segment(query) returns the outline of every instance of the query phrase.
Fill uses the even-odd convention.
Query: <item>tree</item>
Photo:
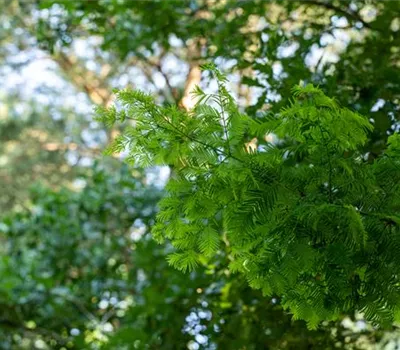
[[[310,328],[316,328],[321,321],[337,320],[342,315],[361,310],[368,320],[387,326],[398,320],[397,254],[400,219],[398,215],[400,192],[400,135],[392,135],[385,153],[373,163],[369,163],[361,149],[373,127],[366,118],[345,108],[311,85],[294,87],[294,101],[277,115],[267,114],[257,119],[242,114],[226,88],[226,79],[214,65],[207,65],[217,80],[219,92],[207,95],[199,87],[195,92],[199,101],[191,113],[172,106],[157,106],[150,95],[124,89],[117,94],[121,108],[98,109],[99,119],[107,123],[132,119],[136,123],[114,142],[111,152],[129,149],[129,160],[142,166],[172,164],[176,173],[167,186],[168,194],[160,203],[161,210],[153,232],[158,240],[169,239],[179,251],[169,256],[170,263],[183,271],[192,270],[203,260],[213,258],[222,244],[229,245],[232,255],[231,270],[243,273],[252,287],[261,289],[266,296],[279,296],[284,307],[292,312],[294,318],[306,320]],[[245,147],[246,138],[260,137],[272,133],[278,137],[278,145],[266,142],[257,149]]]
[[[33,4],[26,3],[19,6],[17,0],[1,3],[1,43],[0,56],[1,64],[0,75],[3,83],[0,89],[1,100],[0,109],[0,124],[1,128],[0,139],[0,178],[3,186],[0,207],[2,214],[15,209],[20,209],[29,206],[29,187],[39,183],[45,184],[54,188],[72,183],[78,172],[78,169],[92,164],[94,157],[100,154],[100,149],[105,143],[104,130],[100,130],[85,113],[90,109],[89,99],[61,76],[62,72],[46,54],[38,49],[35,39],[26,27],[35,20],[29,13]],[[41,72],[35,75],[35,71]]]

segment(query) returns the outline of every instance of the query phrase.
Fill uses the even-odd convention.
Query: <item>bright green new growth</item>
[[[400,136],[390,136],[388,151],[372,164],[365,161],[366,157],[359,151],[373,127],[367,119],[341,106],[313,86],[296,86],[293,90],[294,100],[277,115],[266,115],[261,118],[252,118],[242,113],[225,87],[226,79],[214,66],[207,65],[218,82],[218,93],[206,94],[198,87],[195,92],[198,102],[193,111],[187,112],[174,106],[158,106],[152,97],[141,92],[125,90],[116,93],[120,111],[113,107],[96,111],[100,120],[110,124],[130,118],[135,122],[110,147],[111,153],[129,149],[129,160],[141,166],[166,164],[173,167],[175,173],[167,186],[167,196],[159,203],[160,211],[153,232],[157,240],[169,239],[178,250],[168,258],[171,264],[184,271],[190,271],[201,261],[213,258],[221,244],[228,244],[231,252],[231,270],[244,273],[252,287],[262,289],[265,295],[279,297],[282,304],[292,312],[295,318],[306,320],[310,328],[315,328],[323,320],[331,320],[355,311],[362,311],[367,319],[382,325],[391,324],[400,313],[400,288],[398,278],[400,269]],[[261,144],[257,150],[246,149],[245,143],[257,136]],[[267,133],[274,133],[279,141],[275,143],[261,142]]]

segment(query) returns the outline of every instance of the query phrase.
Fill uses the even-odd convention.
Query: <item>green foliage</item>
[[[207,272],[185,274],[167,265],[166,254],[171,251],[170,245],[158,245],[150,237],[147,228],[152,224],[160,191],[149,186],[144,187],[142,173],[124,168],[111,174],[97,164],[92,172],[79,178],[87,184],[80,192],[64,189],[57,191],[41,187],[31,193],[32,209],[9,214],[0,224],[0,236],[4,243],[0,253],[0,269],[2,280],[0,287],[0,349],[55,349],[66,347],[73,349],[184,349],[199,336],[203,337],[202,349],[216,348],[223,349],[258,349],[267,346],[271,349],[306,349],[310,347],[334,349],[338,342],[343,345],[347,330],[337,324],[330,324],[315,331],[308,331],[304,322],[291,320],[278,301],[263,297],[259,291],[250,289],[244,279],[229,272],[226,267],[230,258],[227,247],[222,246],[213,264],[203,263]],[[216,248],[217,232],[206,228],[202,233],[205,237],[204,254],[210,253]],[[190,263],[190,251],[170,255],[184,270]],[[376,337],[377,333],[366,330],[359,335]],[[354,332],[355,340],[360,336]]]
[[[111,150],[128,149],[130,161],[142,166],[166,164],[174,166],[175,175],[167,186],[167,194],[161,202],[154,233],[157,238],[168,238],[179,251],[170,257],[169,262],[181,270],[192,270],[199,261],[212,261],[216,250],[223,242],[231,247],[231,269],[243,273],[252,287],[261,289],[265,295],[278,295],[296,319],[306,320],[310,328],[315,328],[323,320],[336,320],[340,315],[362,311],[368,320],[384,325],[391,324],[399,300],[398,273],[399,226],[398,221],[400,186],[398,135],[391,136],[388,151],[373,163],[367,162],[361,149],[373,127],[366,118],[341,106],[312,85],[296,86],[293,90],[293,100],[276,115],[267,114],[260,118],[251,118],[240,111],[226,87],[226,79],[213,65],[207,65],[218,82],[218,93],[207,94],[197,88],[195,93],[200,102],[188,113],[173,106],[160,106],[154,103],[152,97],[141,92],[126,90],[117,92],[117,100],[121,105],[120,111],[112,109],[99,115],[99,119],[105,122],[124,119],[133,120],[133,125],[111,146]],[[274,133],[279,138],[277,143],[261,142],[257,149],[244,146],[251,138]]]
[[[389,319],[386,310],[399,322],[396,293],[385,293],[390,284],[396,292],[396,254],[399,217],[398,180],[399,137],[387,137],[399,130],[399,5],[398,1],[356,0],[211,1],[207,0],[167,1],[95,0],[90,1],[46,0],[35,2],[11,0],[1,3],[0,55],[4,94],[0,108],[0,176],[3,186],[0,206],[3,211],[18,208],[23,214],[14,211],[9,217],[12,233],[1,235],[4,250],[0,260],[2,279],[0,288],[1,308],[0,347],[35,348],[35,339],[44,339],[50,348],[59,348],[66,340],[68,347],[84,348],[100,346],[93,336],[99,330],[63,296],[53,300],[53,282],[68,281],[69,292],[100,321],[109,310],[101,310],[90,300],[93,294],[99,301],[110,287],[91,289],[87,285],[106,278],[110,286],[120,286],[119,296],[134,296],[135,305],[122,317],[111,318],[115,332],[107,334],[109,348],[185,348],[195,335],[181,332],[186,314],[210,311],[213,318],[192,322],[190,331],[201,324],[209,342],[204,348],[236,349],[285,348],[344,348],[348,338],[359,338],[346,330],[346,337],[331,323],[314,332],[306,331],[303,322],[292,322],[281,309],[281,300],[295,311],[296,316],[313,317],[305,302],[294,305],[284,302],[292,297],[286,292],[295,274],[308,291],[313,286],[302,272],[315,270],[315,260],[328,256],[319,266],[321,271],[311,276],[338,295],[334,305],[341,305],[344,290],[351,285],[355,299],[353,309],[362,310],[368,317]],[[54,94],[60,104],[37,108],[20,92],[33,81],[15,85],[16,95],[8,87],[10,74],[36,60],[55,63],[64,77],[95,103],[108,104],[112,84],[151,87],[156,101],[180,101],[188,68],[212,59],[224,68],[232,67],[236,84],[231,84],[243,109],[263,125],[234,112],[225,112],[230,143],[221,145],[221,111],[218,104],[197,88],[198,105],[194,118],[204,115],[210,135],[192,135],[211,147],[194,147],[193,164],[184,163],[192,149],[184,136],[180,147],[169,146],[170,133],[148,153],[131,154],[130,161],[167,163],[179,170],[168,185],[171,195],[162,200],[158,226],[153,231],[159,241],[172,239],[178,251],[170,254],[173,264],[183,270],[206,264],[208,276],[192,273],[184,275],[167,267],[164,253],[170,249],[146,239],[134,243],[137,248],[127,256],[121,242],[130,247],[129,229],[137,214],[131,211],[145,199],[126,190],[137,186],[131,178],[124,185],[108,174],[92,183],[81,194],[89,197],[88,204],[75,209],[84,199],[72,191],[37,190],[40,195],[29,197],[27,186],[37,181],[56,187],[70,183],[78,171],[92,172],[64,159],[71,154],[91,160],[97,151],[86,148],[82,133],[87,121],[76,119],[79,114],[66,106],[66,90],[41,86],[47,98]],[[330,101],[328,119],[340,111],[349,115],[338,103],[368,117],[374,127],[363,147],[352,150],[347,139],[365,141],[365,133],[356,128],[349,137],[340,133],[343,118],[331,119],[326,129],[336,128],[338,138],[328,143],[328,135],[311,126],[296,128],[308,121],[288,107],[287,123],[274,122],[299,80],[316,85],[328,96],[335,96],[337,103]],[[121,286],[121,272],[110,268],[98,275],[98,262],[111,253],[119,266],[133,259],[131,273]],[[225,155],[252,140],[252,136],[258,136],[258,152]],[[77,261],[90,262],[89,267],[77,278],[71,279],[68,259],[74,267]],[[289,205],[299,196],[307,203],[275,207],[285,194],[281,184],[286,185]],[[90,339],[83,345],[67,331],[78,326]],[[247,277],[251,286],[273,296],[276,303],[243,285],[241,277]],[[116,151],[129,148],[134,129],[114,147]],[[167,151],[158,156],[160,144],[182,155],[179,165]],[[279,134],[279,142],[273,145],[263,140],[266,130]],[[54,279],[37,277],[47,265],[53,266]],[[118,244],[107,245],[115,240],[109,229],[127,234]],[[275,236],[282,232],[289,235],[287,247]],[[135,271],[144,270],[147,279],[138,283]],[[315,118],[311,101],[304,118]],[[233,276],[224,268],[228,266],[243,273]],[[61,250],[69,247],[67,235],[79,249]],[[306,93],[299,101],[304,107],[310,97]],[[38,223],[36,207],[45,207]],[[126,118],[117,104],[119,123]],[[226,222],[226,207],[235,213]],[[342,225],[340,233],[333,230],[335,221]],[[109,212],[107,231],[102,217]],[[193,185],[195,177],[203,177],[203,182]],[[212,159],[216,165],[202,172]],[[104,233],[104,241],[97,236],[97,229]],[[345,302],[344,313],[353,308]],[[387,147],[386,154],[372,163]],[[332,261],[341,261],[340,265],[328,265]],[[199,285],[205,294],[195,292]],[[182,115],[180,124],[189,122]],[[330,308],[329,297],[322,293]],[[254,142],[246,148],[255,150]],[[234,198],[222,203],[220,198]],[[340,340],[331,339],[338,332]],[[275,208],[266,214],[265,208]]]
[[[105,325],[115,327],[130,309],[134,292],[143,293],[136,277],[140,267],[133,264],[135,249],[143,249],[145,254],[152,255],[155,247],[145,234],[155,212],[154,202],[159,196],[159,191],[148,187],[144,197],[144,188],[140,181],[140,174],[134,175],[125,168],[112,177],[100,166],[96,166],[91,174],[81,178],[85,185],[82,191],[72,191],[65,188],[58,191],[38,186],[31,195],[32,208],[10,214],[1,221],[0,228],[1,237],[4,242],[1,251],[0,269],[2,273],[0,295],[1,311],[0,315],[1,349],[24,348],[36,349],[35,340],[41,340],[51,348],[62,347],[69,343],[78,348],[83,348],[89,343],[93,349],[106,341],[110,331]],[[135,230],[143,230],[143,239],[137,243],[131,239],[131,233]]]
[[[99,46],[107,55],[112,54],[121,59],[121,65],[132,56],[141,61],[138,66],[157,60],[162,66],[163,59],[158,59],[158,52],[162,58],[166,52],[181,58],[176,64],[179,68],[201,63],[205,60],[214,60],[225,63],[240,75],[242,84],[250,86],[248,93],[240,93],[243,87],[235,86],[252,115],[256,110],[272,108],[273,113],[277,113],[291,95],[291,88],[301,80],[317,85],[329,96],[334,96],[344,105],[372,119],[375,127],[365,147],[371,160],[383,152],[388,136],[397,129],[400,95],[400,80],[397,73],[399,57],[398,13],[400,5],[398,1],[360,0],[344,1],[336,0],[226,1],[191,0],[183,2],[169,1],[83,1],[47,0],[40,2],[40,7],[50,11],[51,18],[61,24],[54,28],[47,16],[41,19],[35,30],[41,44],[51,50],[68,47],[76,40],[85,40],[92,35],[102,37]],[[159,19],[155,23],[147,14],[151,13]],[[372,108],[378,101],[383,104],[378,108]],[[168,78],[177,77],[166,70]],[[180,90],[181,86],[172,84],[174,89]],[[161,89],[158,94],[164,94],[166,89]]]

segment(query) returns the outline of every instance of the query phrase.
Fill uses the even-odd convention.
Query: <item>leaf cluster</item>
[[[107,123],[128,119],[133,122],[111,147],[111,151],[129,150],[129,160],[141,166],[168,164],[174,168],[174,175],[167,185],[167,194],[159,203],[160,210],[153,233],[158,240],[169,239],[178,251],[169,256],[170,263],[183,271],[192,270],[200,263],[217,255],[221,244],[227,244],[231,252],[231,270],[244,274],[251,286],[262,290],[265,295],[280,297],[284,306],[292,312],[294,318],[306,320],[310,328],[316,328],[322,320],[333,320],[357,310],[364,313],[367,319],[382,325],[391,324],[398,315],[400,290],[398,280],[399,256],[400,160],[399,135],[392,135],[386,152],[373,163],[365,161],[366,155],[360,151],[373,127],[366,118],[341,106],[313,85],[297,86],[293,89],[293,100],[276,115],[267,114],[257,120],[242,113],[227,89],[225,76],[212,65],[207,65],[219,85],[217,93],[207,94],[198,87],[194,92],[198,101],[193,111],[187,112],[174,106],[158,106],[151,96],[137,91],[123,90],[116,94],[121,107],[119,111],[114,108],[98,111],[99,119]],[[279,141],[274,143],[260,141],[258,148],[245,147],[250,140],[263,138],[267,134],[274,134]]]

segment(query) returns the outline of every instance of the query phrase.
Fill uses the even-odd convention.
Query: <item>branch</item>
[[[218,84],[218,96],[219,104],[221,109],[220,114],[221,112],[221,117],[223,126],[223,130],[225,137],[227,145],[228,151],[228,155],[231,155],[231,150],[230,145],[228,132],[226,123],[225,118],[225,114],[224,102],[221,95],[223,86],[219,80],[217,80]]]
[[[202,38],[196,38],[188,45],[187,50],[187,60],[189,63],[189,70],[183,92],[183,96],[179,104],[187,111],[191,110],[194,107],[195,103],[192,98],[191,93],[197,84],[199,85],[201,78],[200,62],[201,56],[201,50],[200,45],[205,44],[206,39]],[[199,15],[198,12],[195,17]]]
[[[156,68],[161,74],[163,76],[170,91],[170,93],[173,98],[176,103],[178,99],[177,90],[173,88],[171,84],[170,83],[168,75],[162,70],[161,64],[157,64],[156,67]]]
[[[201,80],[201,71],[198,63],[191,63],[190,66],[184,89],[183,96],[180,102],[180,104],[184,109],[188,111],[192,109],[194,107],[195,103],[192,97],[191,98],[191,93],[195,87],[195,86],[199,84]]]
[[[358,21],[362,23],[364,27],[373,30],[373,29],[369,23],[363,20],[359,14],[359,13],[352,11],[349,12],[342,8],[337,6],[330,2],[324,2],[316,0],[303,0],[303,3],[309,3],[309,4],[318,6],[323,7],[327,9],[332,10],[339,13],[343,15],[347,18],[349,19]]]
[[[77,88],[86,92],[91,100],[96,104],[106,105],[110,102],[111,98],[110,88],[108,86],[104,86],[104,79],[99,80],[93,72],[86,70],[81,66],[77,65],[77,58],[75,61],[65,54],[65,53],[61,52],[53,57],[54,61],[58,63],[60,67],[67,76],[74,84]],[[110,70],[107,72],[103,71],[103,74],[110,75]]]

